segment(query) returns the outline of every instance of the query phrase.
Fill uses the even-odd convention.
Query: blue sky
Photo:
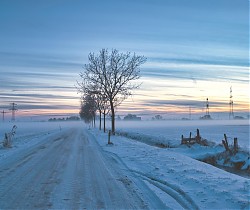
[[[0,76],[0,109],[8,109],[9,103],[16,102],[19,108],[18,114],[27,116],[42,115],[52,116],[59,114],[65,115],[79,113],[79,96],[76,92],[75,85],[89,52],[97,52],[103,48],[115,48],[121,51],[130,51],[148,57],[148,62],[142,66],[140,82],[144,82],[139,90],[135,91],[133,97],[125,101],[123,105],[117,109],[118,114],[130,112],[141,113],[165,113],[169,115],[180,114],[185,117],[189,106],[199,114],[203,112],[204,100],[209,97],[213,111],[220,113],[228,111],[229,89],[232,85],[235,104],[235,111],[245,116],[249,108],[249,0],[241,0],[130,0],[122,1],[108,0],[104,1],[98,0],[89,1],[85,0],[45,0],[41,1],[23,0],[0,0]]]

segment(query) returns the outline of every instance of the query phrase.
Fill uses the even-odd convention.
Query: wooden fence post
[[[238,151],[238,142],[237,138],[234,138],[234,153],[237,153]]]
[[[201,140],[201,138],[200,133],[198,128],[197,130],[197,133],[196,140],[199,144]]]
[[[111,130],[109,130],[108,133],[108,144],[111,144],[110,138],[111,134]]]
[[[224,139],[226,140],[222,140],[222,142],[227,152],[228,150],[231,154],[231,151],[229,147],[227,137],[225,133],[224,135]]]

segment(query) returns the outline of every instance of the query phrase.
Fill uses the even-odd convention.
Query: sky
[[[80,96],[76,89],[76,81],[80,81],[79,73],[83,71],[84,64],[88,63],[88,53],[93,52],[98,53],[102,48],[117,49],[121,52],[132,52],[147,57],[147,62],[141,66],[141,79],[136,83],[141,83],[141,87],[133,92],[133,96],[127,99],[117,110],[117,116],[132,113],[139,115],[149,115],[162,114],[165,118],[196,117],[204,115],[206,99],[209,100],[210,113],[213,118],[228,118],[230,89],[232,87],[235,115],[247,117],[249,113],[249,0],[128,0],[124,1],[110,0],[44,0],[40,1],[26,0],[0,0],[0,111],[6,110],[6,120],[12,116],[9,110],[11,102],[16,103],[18,110],[15,114],[17,118],[37,119],[43,117],[52,117],[78,115],[80,104]]]

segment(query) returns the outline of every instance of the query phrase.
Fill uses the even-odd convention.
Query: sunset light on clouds
[[[195,119],[204,114],[205,102],[208,97],[210,104],[210,111],[213,118],[228,118],[230,86],[233,90],[234,110],[236,115],[247,117],[249,113],[249,0],[214,0],[208,1],[192,0],[188,1],[184,0],[139,0],[117,1],[113,0],[101,1],[96,0],[90,1],[80,0],[72,1],[68,0],[18,1],[0,0],[0,25],[1,29],[0,44],[0,93],[1,97],[0,110],[8,110],[10,103],[15,102],[18,106],[18,117],[38,117],[69,116],[78,114],[80,105],[80,96],[77,92],[75,86],[81,72],[90,52],[97,52],[103,48],[114,49],[125,52],[129,51],[147,57],[147,61],[141,68],[141,78],[137,83],[142,83],[140,88],[117,109],[117,115],[123,115],[132,112],[139,115],[153,115],[158,112],[168,118],[188,117],[191,109]]]

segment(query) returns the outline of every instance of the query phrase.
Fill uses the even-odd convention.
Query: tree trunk
[[[101,110],[99,110],[99,119],[100,117],[99,122],[99,130],[101,130]]]
[[[110,100],[111,115],[112,120],[111,118],[112,122],[112,134],[115,135],[115,114],[113,102],[114,101]]]
[[[103,114],[104,120],[103,128],[105,134],[106,131],[106,116],[105,109]]]

